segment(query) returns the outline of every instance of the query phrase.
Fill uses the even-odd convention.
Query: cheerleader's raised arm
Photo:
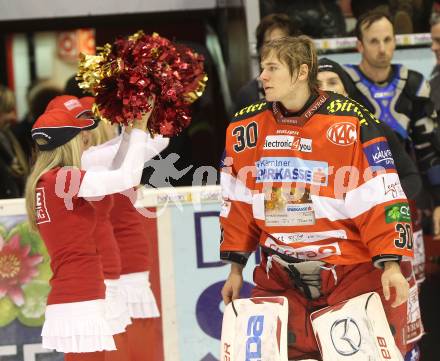
[[[120,192],[133,187],[140,183],[144,162],[144,158],[139,155],[146,146],[148,140],[148,136],[146,132],[140,129],[133,129],[130,134],[128,144],[128,148],[124,158],[119,167],[115,169],[105,170],[94,170],[86,171],[80,186],[78,194],[79,197],[97,197]],[[121,145],[125,144],[121,141]]]
[[[119,168],[124,160],[128,149],[130,134],[124,128],[121,134],[110,140],[100,145],[91,147],[82,154],[81,161],[81,168],[85,170],[115,169]],[[145,147],[142,151],[144,162],[146,162],[157,155],[169,145],[169,138],[165,138],[161,135],[156,135],[152,137],[147,133],[147,142]]]

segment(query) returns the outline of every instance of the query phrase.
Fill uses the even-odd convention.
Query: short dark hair
[[[323,58],[318,59],[318,67],[317,69],[318,73],[326,71],[331,72],[337,75],[340,79],[344,87],[345,91],[349,94],[353,86],[353,82],[352,82],[350,77],[343,68],[340,64],[328,58],[323,57]]]
[[[294,36],[302,34],[295,23],[290,19],[288,15],[281,13],[274,13],[266,16],[262,18],[259,24],[256,29],[256,41],[257,39],[256,47],[258,54],[264,44],[264,39],[265,35],[268,30],[272,30],[278,28],[285,30],[288,36]]]
[[[393,30],[393,34],[395,34],[394,24],[390,16],[387,12],[381,11],[373,10],[365,13],[360,16],[356,24],[355,30],[355,34],[358,40],[361,41],[363,36],[362,31],[369,28],[372,24],[383,18],[387,19],[391,23]]]

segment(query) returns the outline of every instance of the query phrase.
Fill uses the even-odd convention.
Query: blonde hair
[[[316,49],[312,39],[307,36],[302,35],[295,37],[286,37],[274,40],[271,41],[263,45],[261,52],[261,59],[263,60],[271,55],[275,55],[279,61],[288,66],[290,75],[293,77],[294,73],[299,69],[302,64],[306,64],[308,67],[308,85],[311,90],[318,90],[317,73],[317,58]]]
[[[108,122],[106,121],[100,120],[97,127],[89,131],[91,136],[91,146],[94,146],[99,145],[108,141],[114,138],[116,135],[114,131],[114,126]]]
[[[38,181],[42,175],[53,168],[67,166],[72,166],[80,168],[82,143],[81,132],[68,142],[52,150],[42,151],[38,151],[37,154],[36,161],[26,183],[25,194],[26,207],[30,228],[38,232],[36,221],[35,196],[35,192]]]

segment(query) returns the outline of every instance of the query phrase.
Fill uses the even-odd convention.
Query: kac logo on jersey
[[[369,162],[370,166],[377,167],[382,167],[386,169],[394,169],[395,167],[394,160],[391,151],[388,146],[388,143],[384,141],[381,141],[370,145],[364,148],[364,152]]]
[[[264,315],[256,315],[250,317],[248,321],[247,327],[246,354],[246,361],[262,361],[261,338],[264,328]]]
[[[354,124],[347,122],[337,123],[328,128],[327,133],[327,139],[334,144],[344,146],[348,146],[352,144],[356,141],[357,135],[356,128]]]
[[[263,149],[274,150],[298,150],[302,152],[312,152],[312,139],[302,138],[298,136],[282,135],[270,135],[266,137]]]

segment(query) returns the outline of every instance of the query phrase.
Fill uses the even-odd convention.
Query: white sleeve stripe
[[[223,199],[238,201],[244,202],[248,204],[253,204],[252,200],[253,198],[251,190],[247,188],[245,184],[236,178],[229,174],[221,171],[220,181],[221,185],[221,190]]]
[[[377,205],[394,200],[398,200],[407,201],[406,197],[401,187],[400,181],[397,173],[387,173],[376,176],[355,189],[347,192],[345,200],[345,208],[349,218],[354,218],[371,209]]]
[[[350,218],[349,217],[346,212],[345,207],[345,203],[343,199],[337,199],[323,196],[311,195],[311,197],[315,213],[315,219],[327,218],[331,221]]]

